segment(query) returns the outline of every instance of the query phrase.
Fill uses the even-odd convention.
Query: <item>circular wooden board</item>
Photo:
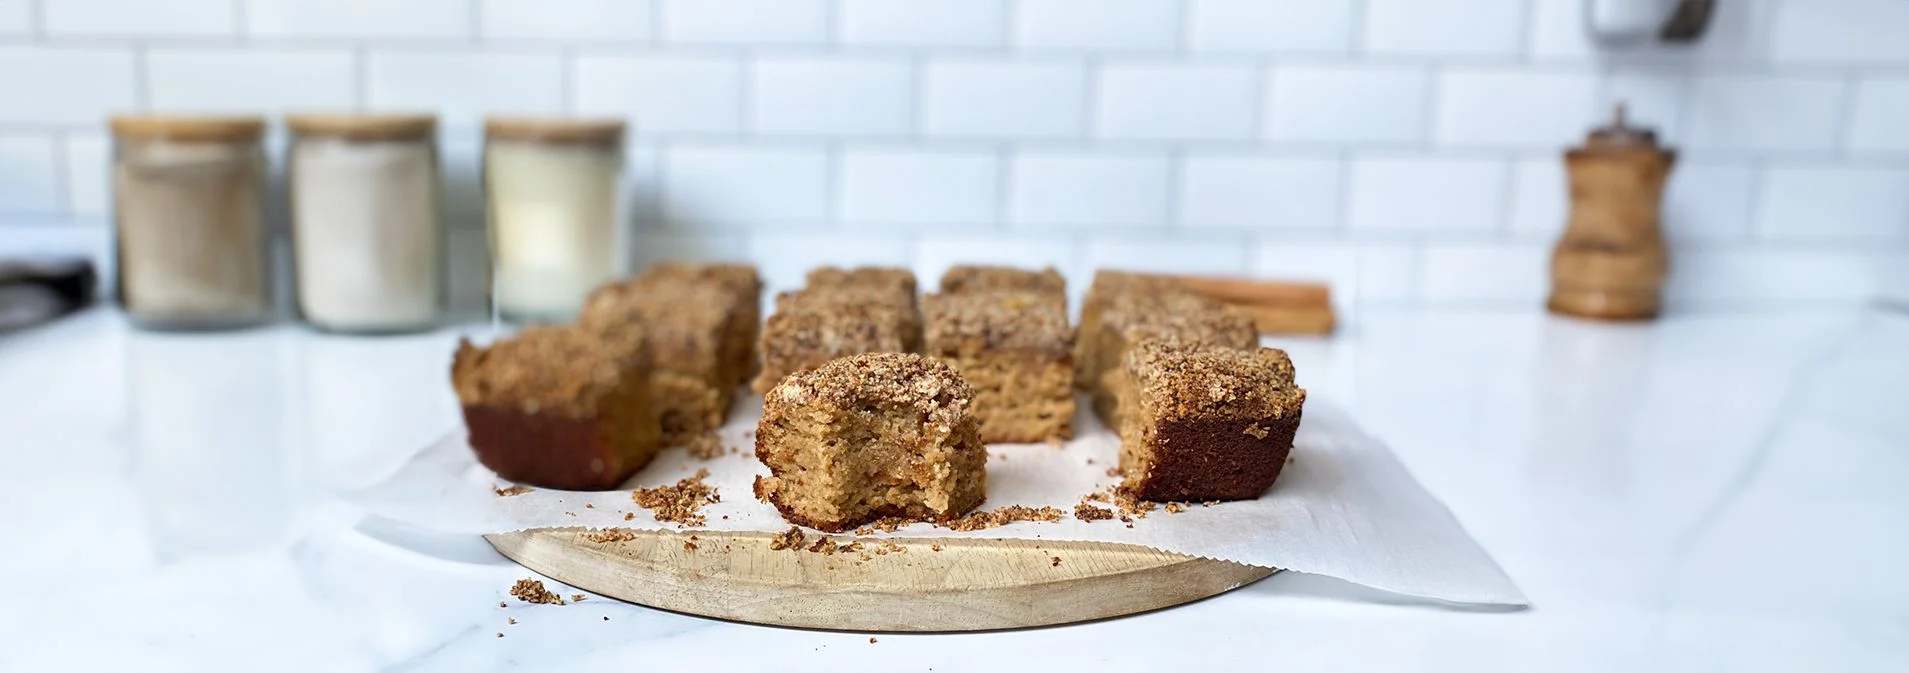
[[[596,593],[655,608],[729,620],[790,627],[893,632],[975,631],[1053,625],[1120,616],[1178,605],[1229,591],[1272,574],[1276,570],[1168,553],[1132,545],[1059,541],[919,538],[887,540],[834,535],[836,543],[861,542],[860,551],[828,553],[771,548],[772,534],[698,531],[627,531],[615,536],[579,528],[558,528],[485,535],[501,554],[540,574]]]

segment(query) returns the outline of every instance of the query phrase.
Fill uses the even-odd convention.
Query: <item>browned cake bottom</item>
[[[1277,479],[1284,466],[1300,421],[1299,413],[1287,418],[1270,418],[1253,421],[1192,421],[1170,420],[1159,423],[1130,465],[1124,451],[1122,465],[1129,475],[1123,488],[1139,499],[1153,501],[1253,500],[1266,491]]]
[[[480,462],[508,481],[540,487],[568,490],[606,490],[615,488],[648,463],[657,451],[659,439],[655,423],[643,424],[639,413],[615,413],[608,419],[574,418],[485,405],[469,405],[462,407],[470,443]]]
[[[1053,439],[1067,439],[1073,436],[1072,421],[1076,410],[1072,386],[1074,372],[1072,365],[1064,359],[1001,355],[960,356],[948,360],[975,391],[973,413],[979,423],[983,442],[1038,442]]]

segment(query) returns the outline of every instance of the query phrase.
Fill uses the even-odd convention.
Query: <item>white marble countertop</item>
[[[292,325],[209,336],[131,332],[117,314],[102,309],[0,341],[0,533],[0,572],[13,586],[0,618],[0,670],[682,670],[1105,670],[1488,670],[1600,671],[1902,670],[1909,648],[1909,317],[1849,312],[1691,315],[1640,328],[1591,325],[1530,313],[1366,312],[1334,340],[1287,340],[1305,386],[1350,408],[1469,528],[1537,604],[1525,611],[1457,610],[1288,573],[1192,606],[1091,624],[983,635],[867,635],[756,627],[670,614],[600,598],[564,607],[497,604],[513,580],[527,575],[476,539],[428,537],[363,521],[335,495],[370,484],[458,421],[445,373],[454,331],[386,338],[329,337]]]

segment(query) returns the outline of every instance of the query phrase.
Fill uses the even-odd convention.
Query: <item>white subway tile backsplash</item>
[[[1665,190],[1661,216],[1665,235],[1674,242],[1728,241],[1743,239],[1749,233],[1752,207],[1756,200],[1756,173],[1748,162],[1680,160],[1671,173]]]
[[[801,45],[826,43],[829,36],[827,0],[662,0],[662,37],[666,42],[742,45],[756,44]]]
[[[0,36],[18,36],[31,35],[35,30],[34,26],[33,5],[29,2],[17,1],[0,3]]]
[[[264,37],[302,37],[404,39],[467,39],[471,36],[473,7],[469,0],[406,0],[402,2],[387,0],[244,0],[245,29],[249,35]]]
[[[1778,0],[1737,0],[1716,3],[1704,35],[1696,44],[1673,44],[1655,43],[1600,47],[1590,37],[1585,27],[1585,0],[1533,0],[1530,11],[1528,53],[1536,59],[1548,61],[1625,60],[1639,61],[1742,63],[1761,62],[1767,58],[1769,25]]]
[[[1520,238],[1551,241],[1563,231],[1570,207],[1569,188],[1563,158],[1558,156],[1546,156],[1519,160],[1513,164],[1511,205],[1508,218],[1511,231]]]
[[[1263,0],[1187,0],[1189,49],[1202,52],[1293,53],[1336,54],[1348,51],[1353,30],[1353,0],[1308,0],[1301,2],[1282,2]]]
[[[1501,147],[1561,147],[1572,143],[1598,114],[1598,81],[1593,75],[1581,73],[1537,73],[1500,69],[1448,71],[1440,75],[1433,135],[1437,142],[1451,145]]]
[[[1008,220],[1017,225],[1111,227],[1158,226],[1166,223],[1168,215],[1171,168],[1167,158],[1156,156],[1063,152],[1025,152],[1012,158],[1008,201]]]
[[[756,261],[771,297],[777,292],[798,289],[803,286],[807,271],[816,267],[830,265],[845,267],[864,266],[883,266],[910,267],[913,261],[911,247],[901,237],[883,237],[864,234],[850,235],[816,234],[797,235],[783,234],[763,234],[750,237],[747,243],[747,257]]]
[[[1684,134],[1686,144],[1694,149],[1756,151],[1824,151],[1836,148],[1843,105],[1844,82],[1838,77],[1795,76],[1775,77],[1744,75],[1717,75],[1698,77],[1693,83]]]
[[[1350,65],[1298,65],[1274,67],[1265,88],[1265,135],[1279,141],[1333,143],[1407,143],[1421,140],[1426,134],[1425,121],[1431,93],[1431,79],[1423,68]]]
[[[1377,157],[1352,159],[1347,226],[1359,232],[1403,232],[1431,234],[1497,231],[1506,187],[1506,166],[1502,161],[1486,159]]]
[[[1108,63],[1103,65],[1097,89],[1099,133],[1100,137],[1124,139],[1245,140],[1254,136],[1255,70],[1246,65],[1177,65]]]
[[[57,212],[63,205],[61,191],[62,176],[58,172],[57,147],[53,140],[40,136],[0,135],[0,214],[41,214]]]
[[[1006,0],[840,0],[837,7],[838,39],[845,44],[864,45],[927,47],[994,47],[1005,43]]]
[[[151,107],[157,110],[193,112],[265,112],[349,110],[355,106],[355,61],[352,52],[341,50],[251,52],[229,49],[152,49],[145,58]]]
[[[1086,111],[1086,69],[1079,64],[966,59],[931,61],[924,67],[923,130],[927,135],[943,137],[1019,138],[1064,138],[1082,135]]]
[[[1333,159],[1252,156],[1198,155],[1185,158],[1181,181],[1178,219],[1190,227],[1232,227],[1277,230],[1328,230],[1336,227],[1339,217],[1341,163]]]
[[[692,228],[700,225],[767,224],[814,224],[830,218],[830,159],[821,148],[756,147],[738,146],[716,147],[677,146],[668,149],[664,156],[662,197],[670,226]]]
[[[1788,0],[1780,3],[1774,22],[1773,49],[1774,58],[1781,63],[1818,63],[1825,62],[1886,63],[1900,65],[1909,61],[1909,4],[1898,0]]]
[[[1509,56],[1519,53],[1524,29],[1525,0],[1366,0],[1363,45],[1367,52],[1388,55],[1447,56]]]
[[[504,40],[531,40],[599,43],[649,42],[653,34],[654,0],[478,0],[479,34],[483,39]]]
[[[1909,77],[1867,77],[1859,82],[1855,99],[1853,116],[1846,140],[1846,146],[1850,151],[1909,153]]]
[[[370,53],[366,81],[367,107],[378,110],[426,110],[439,112],[444,126],[476,126],[484,116],[493,114],[556,115],[563,110],[563,65],[559,54],[539,52],[405,51]]]
[[[1302,241],[1270,241],[1259,244],[1252,262],[1252,273],[1258,277],[1280,280],[1324,282],[1330,286],[1335,305],[1343,312],[1367,302],[1399,302],[1416,298],[1418,282],[1418,251],[1413,245]]]
[[[1673,310],[1699,305],[1714,306],[1859,305],[1878,295],[1887,285],[1890,274],[1909,262],[1909,253],[1865,247],[1844,249],[1720,247],[1680,251],[1664,288],[1667,306]]]
[[[883,225],[985,225],[995,222],[1002,168],[996,154],[990,151],[946,150],[852,149],[842,152],[840,193],[841,220],[854,224]]]
[[[925,236],[918,241],[914,268],[923,292],[937,291],[941,277],[949,267],[964,264],[1002,265],[1034,270],[1053,266],[1068,279],[1070,296],[1083,294],[1091,270],[1080,267],[1077,247],[1071,238],[1012,235],[967,235]]]
[[[664,134],[734,134],[742,131],[742,103],[744,87],[744,68],[742,62],[732,56],[586,56],[576,59],[574,84],[575,110],[580,114],[598,116],[630,116],[635,135]]]
[[[1422,252],[1420,290],[1422,300],[1434,304],[1494,304],[1523,307],[1540,306],[1549,288],[1549,268],[1550,246],[1531,243],[1429,244]]]
[[[237,33],[236,7],[232,0],[51,0],[41,3],[42,22],[46,33],[53,36],[140,36],[195,37],[229,36]],[[7,4],[28,4],[22,0],[15,0]]]
[[[912,131],[914,115],[914,75],[908,63],[876,59],[792,58],[759,60],[752,69],[750,90],[753,127],[758,133],[803,135],[906,135]]]
[[[1120,51],[1156,51],[1173,49],[1178,40],[1180,0],[1017,0],[1013,19],[1015,44],[1020,47]]]
[[[1115,269],[1142,272],[1229,276],[1244,274],[1247,270],[1248,248],[1241,241],[1228,238],[1177,236],[1170,238],[1131,238],[1095,240],[1088,243],[1083,252],[1086,267],[1092,269]]]
[[[1756,231],[1763,238],[1786,241],[1817,241],[1882,244],[1909,242],[1909,168],[1874,168],[1825,165],[1775,166],[1766,168],[1761,184]]]
[[[68,199],[66,206],[75,215],[87,217],[105,216],[111,212],[111,146],[104,135],[90,133],[80,134],[67,135],[64,145],[65,182]]]
[[[108,114],[135,110],[137,106],[135,65],[132,53],[126,49],[16,47],[0,46],[0,91],[7,91],[7,102],[0,105],[0,123],[47,124],[99,124]]]

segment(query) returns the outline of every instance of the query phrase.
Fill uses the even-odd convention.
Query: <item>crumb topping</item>
[[[865,405],[911,408],[922,414],[926,422],[953,427],[966,415],[974,392],[951,366],[920,355],[904,353],[871,353],[835,359],[817,368],[790,375],[765,396],[765,420],[780,415],[785,408],[820,403],[842,410],[857,409]]]
[[[623,378],[646,376],[649,363],[639,331],[630,338],[604,339],[588,331],[565,327],[535,326],[483,348],[461,339],[452,361],[453,386],[462,405],[498,405],[520,409],[526,413],[550,412],[580,417],[596,414],[598,404],[621,384]]]
[[[1177,346],[1154,341],[1136,343],[1126,354],[1125,368],[1142,405],[1153,410],[1157,417],[1220,420],[1253,420],[1297,414],[1305,399],[1305,391],[1294,384],[1292,363],[1284,351],[1267,347],[1247,351]]]
[[[704,505],[720,502],[720,495],[715,487],[702,481],[710,475],[706,469],[697,471],[695,476],[680,480],[673,485],[637,489],[632,492],[632,499],[638,505],[652,511],[658,521],[675,523],[687,527],[702,526],[707,522],[700,510]]]
[[[947,356],[985,352],[1006,352],[1035,354],[1055,358],[1067,356],[1073,349],[1073,333],[1069,325],[1064,296],[1007,290],[934,294],[928,295],[924,302],[926,329],[925,342],[931,353]]]
[[[940,290],[945,293],[958,293],[974,291],[1013,290],[1041,292],[1064,295],[1066,284],[1064,277],[1051,266],[1037,272],[1002,266],[959,265],[949,268],[940,279]]]

